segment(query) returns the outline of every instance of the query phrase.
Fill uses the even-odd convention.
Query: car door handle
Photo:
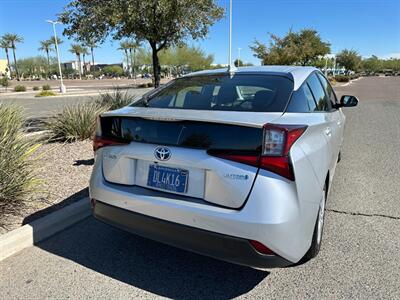
[[[326,134],[324,135],[331,136],[332,132],[330,127],[327,127],[324,132]]]

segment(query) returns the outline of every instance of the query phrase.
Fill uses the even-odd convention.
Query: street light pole
[[[57,24],[59,24],[60,23],[56,21],[46,20],[46,22],[51,23],[53,27],[54,37],[55,46],[57,55],[59,72],[60,76],[60,92],[62,93],[66,93],[66,88],[63,83],[63,80],[61,66],[59,52],[58,46],[57,37],[55,26]]]

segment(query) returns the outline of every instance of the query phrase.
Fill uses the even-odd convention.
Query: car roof
[[[318,69],[314,67],[304,66],[252,66],[250,67],[239,67],[234,70],[234,74],[258,74],[273,75],[284,76],[289,78],[293,80],[294,84],[294,90],[297,90],[312,72],[318,70]],[[185,75],[185,77],[198,76],[210,75],[214,75],[228,73],[228,68],[222,68],[220,69],[208,70],[200,71],[192,73]]]

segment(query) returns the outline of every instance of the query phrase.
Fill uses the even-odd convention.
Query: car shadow
[[[44,241],[37,244],[36,246],[50,253],[67,259],[94,271],[114,279],[158,295],[171,298],[208,298],[228,299],[242,295],[251,290],[269,275],[269,272],[224,262],[175,248],[125,232],[102,223],[91,216]]]

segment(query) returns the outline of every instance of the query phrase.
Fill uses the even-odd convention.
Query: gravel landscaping
[[[18,215],[12,215],[8,214],[1,216],[0,235],[19,227],[53,211],[80,199],[88,194],[87,188],[93,163],[93,153],[91,141],[82,141],[84,142],[64,143],[48,143],[44,144],[39,148],[38,153],[39,157],[37,175],[42,181],[38,191],[34,193],[30,199],[27,199],[26,204],[20,211]]]

